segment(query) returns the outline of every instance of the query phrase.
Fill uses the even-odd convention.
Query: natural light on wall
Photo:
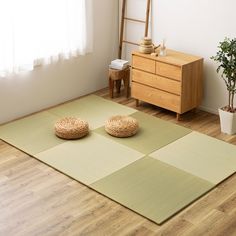
[[[92,51],[92,5],[91,0],[5,0],[0,0],[0,76],[6,76],[9,74],[27,70],[31,70],[37,65],[47,63],[58,60],[60,58],[68,58],[87,53]]]

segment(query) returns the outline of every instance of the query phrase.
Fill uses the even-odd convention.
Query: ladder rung
[[[139,44],[137,43],[132,42],[125,40],[124,40],[121,42],[134,45],[139,46]]]
[[[123,43],[125,43],[135,45],[140,45],[137,43],[132,42],[125,40],[124,39],[124,22],[127,20],[141,23],[145,23],[145,28],[144,37],[146,37],[148,36],[149,22],[150,9],[151,5],[151,0],[147,0],[146,13],[146,15],[145,20],[135,19],[127,17],[125,17],[126,13],[126,10],[127,0],[122,0],[121,18],[120,36],[119,39],[119,53],[118,55],[120,59],[122,55],[122,51]]]
[[[141,23],[146,23],[146,21],[132,18],[125,17],[124,19],[127,20]]]

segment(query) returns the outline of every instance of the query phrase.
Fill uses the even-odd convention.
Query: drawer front
[[[132,81],[133,81],[146,85],[156,88],[172,93],[179,95],[181,94],[181,83],[178,81],[169,79],[161,76],[148,73],[134,69],[132,71]]]
[[[152,73],[155,73],[155,61],[150,59],[148,59],[134,55],[133,54],[132,61],[132,66],[137,69],[138,69]]]
[[[136,98],[149,103],[171,110],[175,112],[180,113],[180,96],[176,95],[150,87],[134,82],[132,82],[132,97]]]
[[[156,62],[156,74],[167,77],[177,80],[181,81],[181,67],[176,66],[160,62]]]

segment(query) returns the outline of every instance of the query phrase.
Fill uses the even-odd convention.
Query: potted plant
[[[224,41],[220,42],[218,47],[219,49],[215,56],[211,57],[214,61],[218,62],[219,64],[217,68],[217,73],[221,73],[221,77],[224,81],[225,82],[228,93],[228,105],[219,109],[220,120],[221,126],[221,130],[223,133],[232,134],[236,133],[236,109],[234,106],[234,100],[236,92],[236,38],[233,39],[225,38]]]

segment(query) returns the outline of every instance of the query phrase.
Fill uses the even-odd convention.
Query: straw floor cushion
[[[105,131],[109,134],[115,137],[129,137],[135,135],[137,132],[139,127],[138,122],[135,118],[128,116],[124,116],[116,115],[118,116],[113,116],[106,121],[105,126]]]
[[[59,137],[63,139],[77,139],[81,138],[85,136],[89,133],[89,126],[87,122],[79,118],[71,117],[65,117],[56,122],[54,128],[55,126],[55,134]]]

